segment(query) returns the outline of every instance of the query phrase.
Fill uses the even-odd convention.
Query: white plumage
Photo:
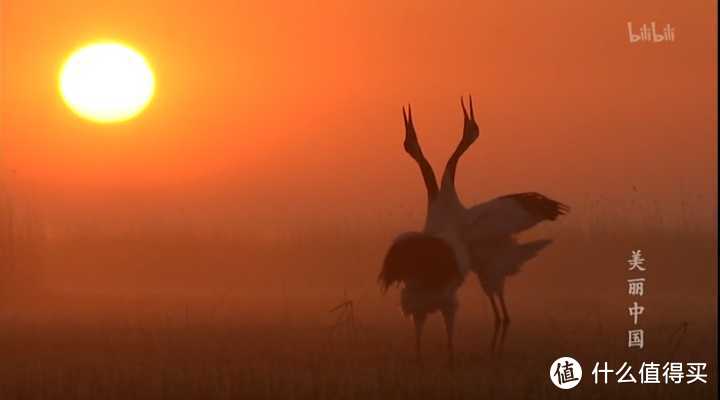
[[[403,108],[406,132],[404,146],[406,151],[419,164],[428,194],[428,210],[423,231],[401,235],[394,242],[387,255],[379,278],[385,289],[393,284],[402,284],[401,301],[403,312],[415,321],[417,354],[420,359],[420,338],[427,314],[441,310],[445,321],[448,338],[449,360],[453,362],[453,341],[454,319],[458,304],[457,291],[468,272],[474,271],[491,303],[495,317],[495,327],[491,343],[491,350],[500,350],[507,331],[509,317],[504,299],[504,281],[507,276],[517,273],[525,262],[533,258],[544,248],[550,244],[551,240],[540,240],[519,244],[513,236],[546,220],[553,220],[569,211],[568,207],[537,193],[521,193],[504,196],[467,208],[460,202],[454,183],[456,167],[461,156],[479,136],[479,130],[474,118],[473,101],[469,98],[470,115],[460,99],[464,117],[463,137],[446,166],[439,190],[432,168],[423,155],[416,135],[410,107],[407,114]],[[501,314],[498,309],[496,298],[500,302]]]

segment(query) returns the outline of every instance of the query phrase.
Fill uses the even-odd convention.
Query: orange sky
[[[412,102],[421,143],[437,173],[461,135],[460,95],[472,91],[482,136],[460,163],[458,178],[462,197],[469,203],[509,192],[537,190],[577,206],[592,200],[619,202],[635,184],[646,197],[672,205],[689,196],[700,196],[710,215],[716,206],[716,6],[711,2],[617,0],[598,2],[409,1],[200,2],[194,1],[39,1],[1,0],[0,5],[0,146],[5,179],[26,199],[40,205],[49,221],[72,221],[81,218],[120,224],[130,221],[184,220],[223,221],[230,213],[245,223],[279,227],[301,225],[320,220],[329,224],[360,223],[366,218],[405,208],[421,211],[424,206],[423,186],[416,167],[402,151],[403,128],[400,110],[403,103]],[[98,125],[79,119],[65,107],[56,89],[58,68],[72,49],[100,37],[126,41],[144,53],[155,69],[157,84],[155,100],[140,117],[120,125]],[[676,30],[676,43],[629,44],[626,22],[672,24]]]

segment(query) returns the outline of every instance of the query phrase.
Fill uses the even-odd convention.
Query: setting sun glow
[[[102,42],[88,45],[77,50],[67,59],[60,72],[59,85],[60,92],[66,104],[78,115],[93,122],[104,123],[121,122],[135,117],[149,104],[154,92],[154,75],[146,59],[138,52],[122,44],[111,42]]]

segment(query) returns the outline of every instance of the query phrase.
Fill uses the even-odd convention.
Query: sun
[[[59,90],[66,105],[80,116],[88,120],[99,123],[109,123],[125,121],[134,117],[144,110],[151,100],[155,89],[155,80],[153,72],[146,59],[138,52],[126,45],[116,42],[97,42],[85,46],[73,52],[61,68],[59,79]]]

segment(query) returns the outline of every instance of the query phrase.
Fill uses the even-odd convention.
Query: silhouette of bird
[[[386,255],[378,279],[384,292],[393,285],[402,285],[401,294],[401,308],[404,315],[412,317],[415,326],[416,354],[418,362],[422,362],[421,341],[422,331],[428,314],[438,311],[442,313],[446,328],[449,362],[452,366],[454,358],[453,342],[454,320],[458,304],[456,293],[463,281],[463,276],[458,268],[454,249],[443,239],[421,232],[409,232],[399,236],[393,243]]]
[[[427,215],[423,231],[401,235],[394,242],[386,256],[379,279],[384,290],[394,284],[402,284],[402,307],[404,313],[412,315],[415,325],[417,357],[421,359],[420,344],[423,325],[429,312],[441,311],[444,317],[448,339],[449,361],[453,363],[453,343],[454,321],[457,308],[457,292],[469,270],[476,274],[491,304],[495,317],[494,331],[490,346],[492,351],[500,350],[505,339],[510,319],[504,297],[504,278],[518,272],[521,266],[550,244],[551,240],[541,240],[520,244],[513,236],[547,220],[553,221],[570,210],[568,206],[533,192],[507,195],[467,208],[460,201],[455,185],[455,175],[459,159],[479,136],[479,129],[474,116],[474,107],[469,97],[469,115],[461,97],[461,106],[464,117],[463,135],[459,144],[447,162],[439,189],[432,168],[422,152],[413,123],[411,109],[403,110],[406,134],[404,144],[405,151],[414,159],[420,168],[427,191]],[[496,297],[502,313],[497,310]]]
[[[467,246],[472,271],[476,274],[484,291],[490,302],[494,315],[494,330],[490,345],[491,351],[500,351],[504,342],[510,321],[504,294],[505,278],[519,272],[522,265],[534,257],[553,241],[543,239],[520,244],[513,236],[532,227],[543,221],[553,221],[570,210],[568,206],[536,193],[518,193],[499,197],[493,200],[474,206],[467,210],[466,225],[462,226],[463,231],[462,236]],[[499,311],[496,301],[497,298],[500,306]]]
[[[449,364],[453,364],[454,358],[453,339],[455,315],[458,306],[457,291],[463,282],[465,274],[461,266],[462,261],[457,256],[464,256],[464,252],[452,246],[457,246],[458,242],[452,239],[452,229],[444,230],[428,231],[427,227],[421,232],[408,232],[397,237],[386,254],[378,280],[384,293],[392,285],[401,285],[401,309],[406,316],[411,315],[415,326],[416,354],[418,362],[422,362],[421,342],[422,332],[428,315],[439,310],[442,314],[446,328]],[[407,153],[418,163],[427,189],[428,199],[428,215],[431,207],[439,209],[435,204],[439,196],[437,182],[431,166],[423,154],[417,137],[412,119],[412,109],[408,107],[407,114],[403,107],[403,115],[406,131],[404,146]]]

